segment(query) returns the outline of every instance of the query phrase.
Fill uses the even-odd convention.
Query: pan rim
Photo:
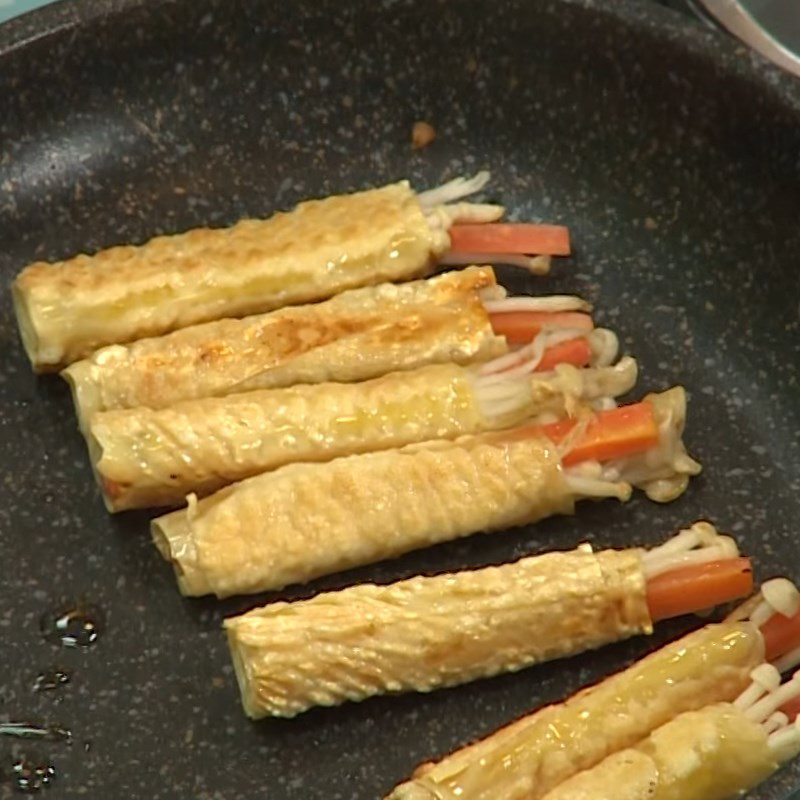
[[[755,82],[789,110],[800,115],[800,82],[742,43],[722,32],[710,29],[685,17],[681,12],[658,4],[652,0],[556,0],[561,4],[578,7],[613,19],[637,33],[668,41],[672,45],[684,49],[688,54],[712,60],[720,71],[720,78],[724,77]],[[93,0],[92,4],[78,0],[58,0],[14,18],[0,26],[0,62],[19,55],[40,40],[59,35],[144,7],[177,5],[177,0]],[[367,8],[373,6],[370,0],[353,0]],[[411,5],[425,0],[400,0],[404,5]]]

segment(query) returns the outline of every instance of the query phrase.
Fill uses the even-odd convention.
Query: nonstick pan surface
[[[596,303],[600,320],[615,330],[642,365],[640,392],[683,383],[691,393],[687,442],[706,470],[681,500],[662,508],[638,497],[625,507],[609,502],[582,508],[576,517],[454,543],[289,591],[282,596],[307,596],[324,588],[494,563],[587,540],[604,547],[652,543],[701,516],[736,534],[764,578],[780,572],[800,580],[797,533],[800,510],[800,326],[800,89],[734,44],[654,5],[616,0],[321,2],[280,3],[230,0],[97,0],[57,5],[0,28],[0,271],[6,285],[24,264],[206,224],[218,225],[292,206],[299,199],[407,178],[420,188],[485,167],[493,171],[492,193],[517,217],[569,224],[576,254],[544,280],[500,272],[514,291],[580,293]],[[0,799],[12,795],[9,766],[20,753],[56,766],[50,798],[349,800],[379,798],[417,765],[622,666],[698,621],[663,626],[653,638],[435,694],[384,698],[310,713],[291,721],[248,722],[242,714],[220,624],[225,616],[265,602],[266,596],[224,602],[183,600],[148,537],[146,513],[108,517],[95,489],[66,388],[57,377],[34,378],[24,358],[6,290],[0,305],[0,437],[4,462],[0,505],[0,718],[55,721],[72,729],[73,744],[0,740]],[[87,650],[61,648],[39,635],[39,617],[64,599],[94,603],[105,616],[101,637]],[[800,782],[800,763],[749,795],[760,800],[784,800]],[[71,674],[70,684],[51,692],[31,692],[37,673],[55,665]],[[438,139],[419,153],[409,147],[411,123],[420,118],[436,126]]]

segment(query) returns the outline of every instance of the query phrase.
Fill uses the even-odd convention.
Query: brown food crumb
[[[436,130],[428,123],[424,121],[418,121],[414,123],[412,130],[412,149],[421,149],[433,142],[436,137]]]

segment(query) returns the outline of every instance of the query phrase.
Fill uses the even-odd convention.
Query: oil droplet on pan
[[[71,731],[63,726],[54,724],[44,725],[40,725],[36,723],[25,722],[0,721],[0,736],[9,736],[17,738],[30,739],[36,739],[52,741],[61,741],[70,742],[72,737]]]
[[[52,764],[38,764],[23,758],[14,762],[12,769],[14,784],[19,791],[25,793],[35,793],[50,785],[56,774]]]
[[[34,692],[52,691],[58,689],[70,682],[70,674],[59,668],[52,668],[41,672],[37,675],[32,688]]]
[[[40,620],[40,629],[42,634],[47,640],[59,643],[63,646],[72,648],[79,647],[88,647],[94,644],[102,633],[104,621],[102,613],[96,606],[85,603],[68,603],[59,606],[53,610],[43,614]]]

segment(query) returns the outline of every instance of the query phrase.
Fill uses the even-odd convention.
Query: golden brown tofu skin
[[[612,754],[593,768],[580,773],[560,785],[545,796],[544,800],[732,800],[769,777],[779,766],[768,744],[766,732],[729,703],[720,703],[682,714],[654,731],[649,737],[634,747]]]
[[[260,389],[280,388],[300,383],[349,382],[367,380],[395,370],[414,369],[428,364],[452,362],[462,364],[485,361],[508,352],[505,339],[495,335],[479,294],[497,287],[494,273],[490,267],[472,267],[425,280],[353,289],[319,304],[296,306],[242,319],[225,319],[190,327],[159,337],[106,347],[67,368],[61,375],[70,383],[81,429],[85,431],[95,412],[143,406],[157,410],[183,401]]]
[[[560,418],[576,411],[580,402],[619,394],[631,387],[636,375],[636,362],[626,358],[615,367],[580,369],[567,365],[533,379],[524,377],[512,379],[505,389],[511,401],[501,405],[489,397],[476,370],[452,364],[431,365],[352,384],[330,383],[254,391],[214,398],[187,401],[162,409],[139,408],[100,412],[93,416],[86,437],[95,473],[109,511],[181,503],[190,492],[204,496],[234,482],[294,462],[323,462],[342,456],[399,447],[413,443],[503,429],[529,420]]]
[[[152,528],[155,544],[176,570],[180,590],[187,595],[215,594],[220,597],[276,589],[478,532],[504,529],[558,513],[571,513],[575,502],[562,473],[559,458],[548,440],[537,438],[506,442],[493,433],[449,442],[441,441],[337,459],[324,464],[292,464],[232,485],[186,508],[153,520]]]
[[[581,549],[526,558],[512,564],[431,577],[416,577],[386,586],[367,584],[318,595],[309,600],[275,603],[226,621],[225,625],[246,713],[251,717],[293,716],[317,705],[335,705],[348,700],[359,701],[380,693],[412,691],[425,692],[482,678],[579,652],[652,630],[639,550],[592,552]]]
[[[97,413],[92,420],[88,436],[89,450],[108,509],[113,511],[152,506],[179,505],[191,491],[204,496],[232,483],[295,462],[322,462],[341,456],[387,449],[439,438],[449,439],[499,426],[504,419],[484,417],[475,394],[471,372],[452,363],[390,374],[363,383],[306,385],[188,401],[163,409],[137,408]],[[526,418],[528,409],[522,406],[510,425]]]
[[[389,800],[534,800],[538,800],[577,773],[593,767],[611,754],[632,746],[683,712],[695,710],[714,703],[733,701],[749,684],[749,672],[764,660],[764,647],[761,633],[749,622],[711,624],[661,649],[623,671],[583,691],[564,702],[541,709],[435,763],[421,766],[409,781],[400,785],[388,796]]]
[[[102,346],[153,336],[211,320],[255,314],[282,307],[324,299],[351,288],[419,277],[427,273],[448,244],[446,235],[433,233],[407,181],[386,187],[302,203],[289,213],[279,213],[265,220],[248,219],[223,229],[197,229],[174,235],[157,237],[142,245],[114,247],[91,256],[81,255],[56,263],[37,262],[26,267],[13,283],[12,292],[24,346],[36,371],[54,370],[85,357]]]

